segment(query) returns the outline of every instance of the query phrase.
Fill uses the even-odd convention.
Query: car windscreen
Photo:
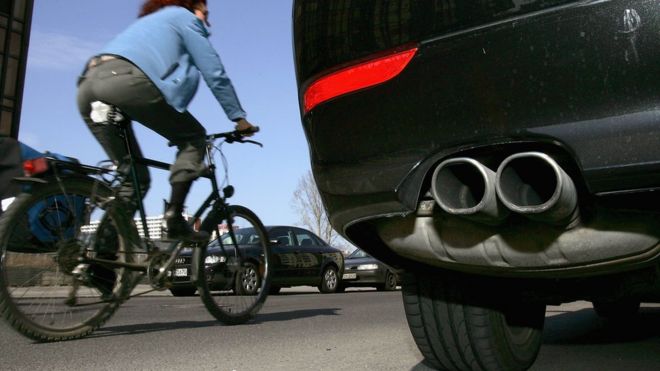
[[[362,250],[358,250],[360,249],[356,250],[347,257],[350,258],[366,258],[371,256]]]
[[[234,230],[233,235],[235,236],[237,244],[256,244],[260,242],[260,238],[254,228],[241,228]],[[232,234],[226,233],[221,236],[221,240],[224,246],[225,245],[233,244],[232,238]]]

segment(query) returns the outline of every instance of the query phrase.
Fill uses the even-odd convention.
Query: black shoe
[[[168,210],[164,216],[168,239],[173,240],[181,240],[193,242],[203,242],[208,241],[209,237],[208,233],[204,231],[194,231],[190,225],[186,221],[181,214],[171,210]]]

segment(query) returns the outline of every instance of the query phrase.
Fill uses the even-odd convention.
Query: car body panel
[[[293,228],[296,244],[296,252],[298,265],[298,270],[301,276],[301,282],[305,282],[312,285],[318,285],[320,281],[309,282],[309,277],[320,277],[326,265],[331,262],[336,260],[334,254],[338,253],[336,249],[330,247],[316,236],[308,231],[298,228]]]
[[[278,241],[277,243],[272,245],[271,250],[273,253],[274,268],[273,269],[273,277],[278,277],[286,281],[294,281],[298,279],[300,275],[297,269],[298,264],[297,259],[295,243],[291,229],[284,227],[277,227],[269,230],[269,239]]]

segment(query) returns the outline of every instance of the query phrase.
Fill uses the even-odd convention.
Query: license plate
[[[187,268],[177,268],[175,271],[175,276],[178,277],[184,277],[188,276],[188,272]]]
[[[349,279],[355,279],[357,278],[357,274],[355,273],[345,273],[344,275],[343,273],[342,279],[346,280]]]

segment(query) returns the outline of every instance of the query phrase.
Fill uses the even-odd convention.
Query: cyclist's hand
[[[242,133],[243,136],[250,137],[257,131],[256,127],[254,126],[244,118],[243,118],[236,122],[235,131],[245,132],[244,134]]]

